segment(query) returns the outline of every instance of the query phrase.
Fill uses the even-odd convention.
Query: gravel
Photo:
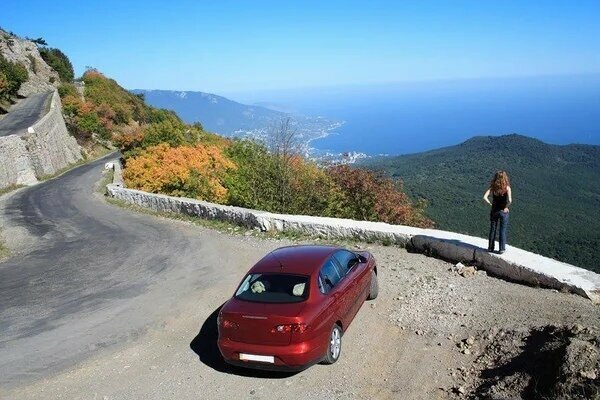
[[[491,277],[473,268],[463,274],[451,264],[398,248],[367,244],[359,245],[371,251],[378,261],[380,292],[376,302],[366,302],[344,336],[342,355],[337,363],[331,366],[317,365],[297,374],[276,374],[228,367],[218,358],[213,331],[215,311],[231,294],[239,280],[250,265],[236,256],[240,252],[258,257],[270,250],[292,242],[286,240],[264,239],[239,232],[228,234],[173,221],[206,236],[238,237],[236,248],[222,255],[227,269],[220,280],[209,288],[182,297],[176,307],[140,335],[116,345],[98,348],[94,356],[53,375],[9,389],[0,389],[0,398],[21,399],[37,398],[96,399],[192,399],[278,399],[282,398],[339,399],[387,398],[392,399],[435,398],[533,398],[550,393],[571,393],[584,387],[587,393],[598,393],[598,332],[600,328],[600,310],[584,298],[566,293],[514,284]],[[560,384],[542,393],[528,391],[532,382],[539,378],[533,371],[538,364],[528,364],[526,368],[515,368],[514,359],[536,359],[556,361],[557,366],[549,377],[560,377]],[[535,337],[539,347],[527,348],[526,343]],[[508,371],[501,375],[492,371]]]

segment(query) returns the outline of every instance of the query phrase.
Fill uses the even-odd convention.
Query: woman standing
[[[491,253],[494,251],[496,235],[497,228],[499,228],[499,254],[505,253],[506,247],[506,239],[509,216],[509,207],[512,202],[512,197],[510,184],[508,176],[505,171],[497,171],[483,197],[483,199],[491,206],[490,219],[490,228],[488,249]],[[489,201],[489,194],[492,194],[492,202]]]

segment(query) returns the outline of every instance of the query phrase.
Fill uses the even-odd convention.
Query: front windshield
[[[249,274],[244,280],[238,289],[235,294],[235,298],[249,301],[267,303],[287,303],[300,302],[306,299],[308,295],[308,277],[306,276],[283,274]]]

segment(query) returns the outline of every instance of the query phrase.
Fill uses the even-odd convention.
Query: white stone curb
[[[115,183],[107,185],[107,193],[112,197],[128,203],[160,212],[176,213],[229,222],[252,229],[257,228],[263,231],[294,231],[310,235],[318,235],[328,238],[350,238],[366,241],[387,241],[427,255],[445,259],[449,261],[474,263],[494,275],[511,281],[554,288],[560,290],[566,289],[588,298],[596,304],[600,304],[600,275],[593,272],[510,246],[503,255],[487,253],[487,240],[451,232],[389,224],[385,223],[323,217],[278,214],[262,211],[222,205],[186,198],[175,197],[123,188],[122,178],[115,173]]]

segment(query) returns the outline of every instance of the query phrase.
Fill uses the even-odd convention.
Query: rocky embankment
[[[60,80],[58,73],[48,66],[41,56],[35,43],[12,35],[5,31],[0,29],[0,52],[8,61],[19,63],[27,68],[28,74],[28,80],[22,84],[18,92],[19,96],[27,97],[33,94],[51,91],[58,87]]]
[[[529,398],[578,399],[596,399],[600,396],[598,378],[600,363],[600,334],[592,328],[577,324],[569,327],[550,324],[529,329],[525,328],[508,330],[492,328],[476,336],[470,336],[459,344],[463,352],[469,352],[476,348],[480,351],[471,368],[460,368],[455,375],[457,382],[454,391],[458,395],[469,393],[472,399],[486,398],[491,399]]]
[[[82,159],[81,149],[74,138],[68,133],[62,113],[62,106],[56,88],[60,82],[59,75],[42,58],[35,43],[12,35],[0,29],[0,52],[6,60],[23,65],[28,70],[28,80],[21,84],[18,95],[24,97],[42,93],[52,92],[48,104],[39,104],[39,114],[43,116],[35,123],[23,119],[19,113],[15,114],[17,122],[21,118],[21,125],[28,123],[24,127],[9,129],[5,136],[0,137],[0,189],[12,186],[35,184],[41,178],[57,173],[62,169]]]

